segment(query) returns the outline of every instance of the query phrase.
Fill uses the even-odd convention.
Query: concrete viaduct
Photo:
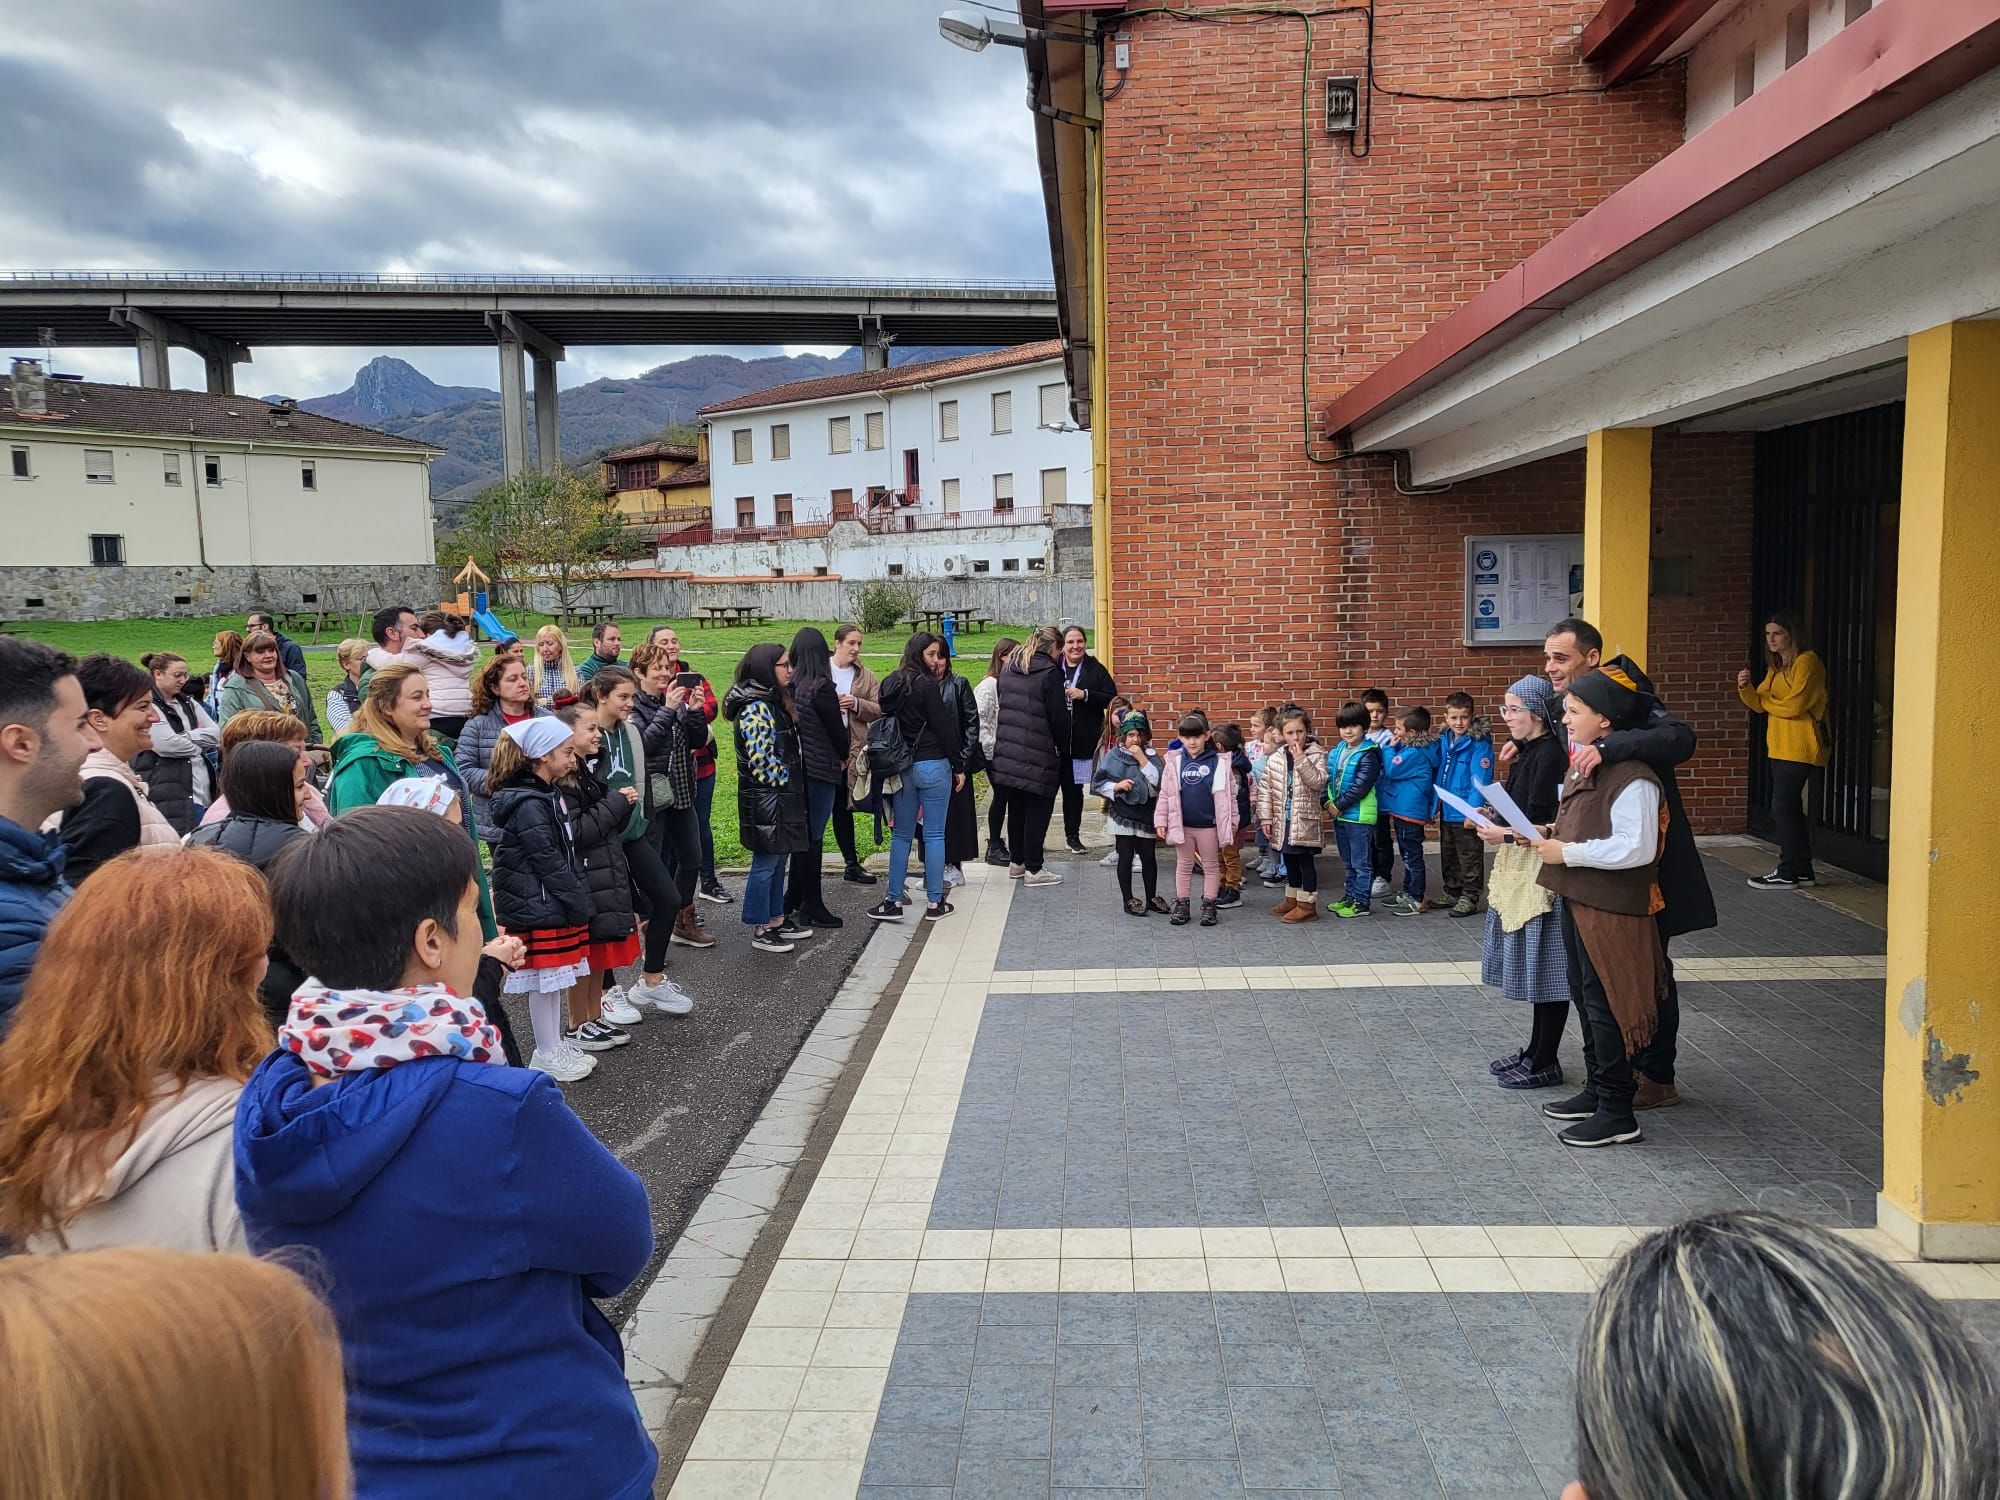
[[[234,394],[236,365],[250,361],[253,346],[497,346],[506,474],[527,468],[527,365],[531,363],[538,467],[553,471],[559,454],[555,368],[569,345],[861,344],[868,368],[886,365],[890,341],[947,346],[1005,346],[1051,338],[1057,333],[1056,299],[1049,283],[989,281],[284,273],[18,271],[0,273],[0,347],[135,345],[141,385],[169,388],[169,349],[180,346],[202,355],[210,392]]]

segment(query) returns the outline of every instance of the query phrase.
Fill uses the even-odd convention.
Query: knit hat
[[[457,797],[456,791],[443,776],[402,778],[388,786],[378,798],[378,805],[408,807],[440,815],[446,814]]]
[[[1631,729],[1643,723],[1651,707],[1651,697],[1640,690],[1626,670],[1615,661],[1603,664],[1572,681],[1568,691],[1609,721],[1613,730]]]
[[[1126,734],[1136,731],[1141,733],[1149,742],[1151,738],[1150,722],[1145,714],[1136,710],[1127,713],[1119,722],[1118,733],[1121,741]]]
[[[538,716],[505,725],[502,732],[511,739],[529,760],[539,760],[572,739],[574,732],[568,724],[552,716]]]
[[[1538,716],[1547,728],[1553,730],[1556,717],[1555,694],[1547,679],[1537,674],[1530,674],[1511,684],[1507,692],[1516,698],[1531,712]]]

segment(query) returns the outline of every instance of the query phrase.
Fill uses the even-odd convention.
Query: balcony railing
[[[982,511],[927,512],[905,509],[879,512],[866,518],[866,526],[874,534],[890,534],[953,530],[971,527],[1048,524],[1052,521],[1049,512],[1039,505]]]
[[[715,542],[755,542],[821,538],[829,534],[832,522],[813,523],[715,529],[709,539]],[[684,544],[684,533],[661,539],[668,545]]]

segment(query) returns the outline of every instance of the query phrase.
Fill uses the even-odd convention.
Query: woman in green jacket
[[[287,671],[281,663],[279,642],[267,632],[254,632],[245,643],[240,670],[231,675],[218,697],[217,722],[225,724],[238,713],[255,710],[283,712],[297,718],[306,726],[308,744],[320,743],[320,729],[305,679],[300,673]]]
[[[399,662],[376,670],[347,731],[335,742],[327,800],[336,818],[359,807],[374,806],[390,784],[408,777],[441,776],[458,792],[455,805],[462,810],[462,825],[477,847],[478,837],[470,797],[449,745],[430,732],[430,690],[420,668]],[[476,866],[482,932],[489,941],[497,934],[484,862]]]

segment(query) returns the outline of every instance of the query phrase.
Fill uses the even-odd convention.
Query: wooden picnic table
[[[561,623],[565,625],[587,624],[592,626],[612,618],[612,605],[597,603],[580,603],[571,607],[561,618]]]
[[[989,616],[966,611],[941,609],[920,609],[913,612],[908,622],[912,630],[926,630],[934,634],[942,634],[944,617],[949,615],[954,619],[955,633],[973,634],[982,632],[991,621]]]
[[[757,606],[749,605],[700,605],[696,623],[699,628],[731,626],[745,624],[763,625],[769,622],[769,615]]]

